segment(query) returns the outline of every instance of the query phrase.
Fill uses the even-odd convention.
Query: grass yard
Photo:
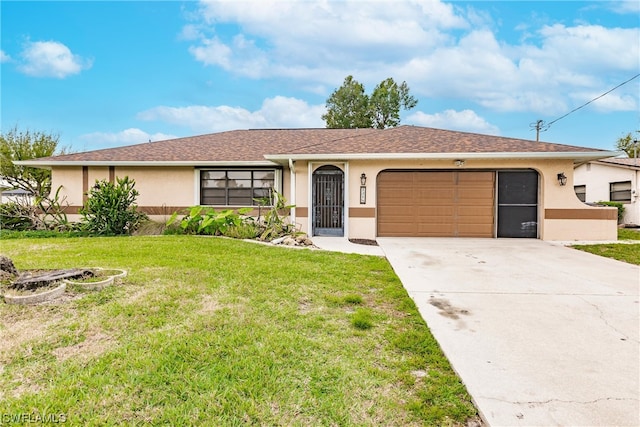
[[[478,418],[470,397],[454,372],[387,261],[383,258],[272,247],[228,239],[188,236],[153,236],[145,237],[16,239],[0,241],[2,253],[12,258],[18,270],[81,267],[123,268],[130,272],[122,283],[93,293],[72,288],[61,302],[31,306],[16,306],[0,303],[0,415],[5,423],[9,416],[62,416],[68,425],[336,425],[454,426],[477,422]]]
[[[640,241],[640,230],[636,229],[625,228],[621,228],[619,229],[618,230],[618,239],[621,240],[635,240]]]
[[[574,245],[573,247],[580,250],[602,256],[612,258],[629,263],[637,265],[640,265],[640,231],[632,229],[618,229],[618,239],[622,241],[639,241],[635,243],[626,242],[622,243],[583,245]]]

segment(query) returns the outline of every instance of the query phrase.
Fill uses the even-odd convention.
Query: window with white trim
[[[207,205],[234,206],[252,206],[261,204],[256,199],[269,198],[275,186],[276,171],[273,169],[217,169],[215,170],[202,170],[200,173],[200,205]]]
[[[614,182],[610,183],[610,201],[626,203],[631,203],[631,181],[624,181],[622,182]]]

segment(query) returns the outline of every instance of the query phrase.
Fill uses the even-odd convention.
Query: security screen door
[[[313,235],[322,236],[344,236],[344,173],[338,168],[334,166],[322,166],[313,173]]]
[[[497,237],[522,238],[538,238],[538,172],[531,170],[521,171],[498,171],[498,208]]]

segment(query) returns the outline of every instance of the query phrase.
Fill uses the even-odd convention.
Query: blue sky
[[[640,1],[627,1],[342,1],[320,0],[288,1],[47,1],[41,2],[4,0],[0,2],[1,24],[0,63],[0,126],[3,132],[15,127],[60,134],[61,145],[82,151],[235,129],[325,127],[321,117],[326,99],[350,74],[365,86],[367,93],[387,77],[406,82],[419,102],[416,108],[402,113],[402,123],[535,140],[530,124],[538,120],[549,123],[640,73]],[[613,150],[617,138],[640,129],[640,76],[607,95],[552,124],[539,138],[545,141]]]

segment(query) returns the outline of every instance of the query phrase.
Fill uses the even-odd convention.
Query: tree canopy
[[[327,128],[376,128],[381,129],[398,126],[400,122],[400,108],[408,110],[414,108],[418,101],[410,95],[407,83],[403,81],[399,86],[392,78],[388,78],[377,85],[370,96],[365,93],[364,86],[350,75],[345,78],[342,86],[336,89],[326,101],[327,113],[322,116]]]
[[[15,189],[22,189],[31,193],[37,198],[47,197],[51,190],[51,170],[15,165],[13,161],[27,160],[59,154],[63,154],[65,150],[61,150],[57,154],[59,136],[55,134],[27,130],[21,131],[16,126],[5,133],[0,134],[0,174],[5,181]]]
[[[638,141],[638,137],[633,138],[632,132],[630,132],[624,136],[619,138],[616,143],[616,149],[622,151],[626,152],[628,156],[632,158],[640,154],[640,142]],[[640,131],[636,131],[637,134],[640,134]]]

